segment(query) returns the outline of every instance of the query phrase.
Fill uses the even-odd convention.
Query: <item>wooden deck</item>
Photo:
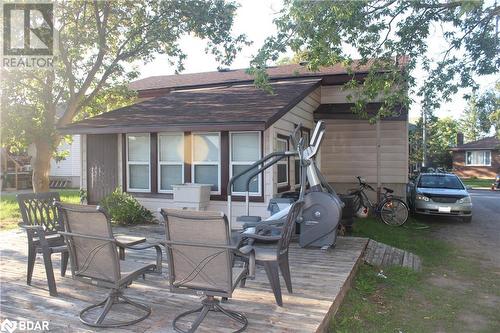
[[[346,238],[340,237],[335,249],[326,251],[315,249],[300,249],[296,243],[292,243],[290,250],[290,261],[294,294],[288,294],[282,280],[284,307],[277,307],[264,271],[258,267],[255,280],[247,282],[246,289],[238,288],[230,301],[222,306],[244,313],[250,322],[246,332],[312,332],[323,331],[327,328],[330,316],[336,312],[348,288],[356,266],[361,259],[368,240],[361,238]],[[53,255],[59,297],[49,297],[41,255],[37,259],[32,286],[26,286],[26,269],[27,247],[24,232],[18,231],[0,232],[1,267],[0,271],[1,291],[0,320],[49,320],[49,328],[51,332],[91,332],[97,331],[80,323],[77,315],[81,309],[104,298],[106,291],[72,280],[68,269],[68,276],[64,278],[59,276],[59,255]],[[166,276],[168,268],[164,258],[164,272],[162,276],[148,275],[145,280],[139,279],[126,291],[126,295],[153,307],[151,316],[138,324],[119,329],[96,330],[110,332],[173,332],[172,321],[175,316],[184,311],[198,307],[200,303],[200,297],[170,293]],[[149,241],[161,240],[163,236],[163,228],[158,226],[151,227],[116,228],[116,232],[128,234],[146,236]],[[213,315],[201,325],[199,332],[228,332],[235,328],[229,320]],[[154,258],[154,252],[143,252],[139,254],[128,251],[126,258],[144,262]],[[128,315],[125,310],[120,315]]]

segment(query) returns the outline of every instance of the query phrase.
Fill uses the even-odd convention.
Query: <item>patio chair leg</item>
[[[101,313],[95,322],[96,325],[98,325],[102,324],[103,321],[110,310],[115,301],[115,297],[113,296],[111,296],[107,298],[107,299],[103,309]]]
[[[67,269],[67,266],[69,257],[69,253],[67,252],[62,252],[61,255],[61,276],[64,277]]]
[[[242,279],[240,282],[240,286],[241,288],[245,288],[246,282],[246,278]]]
[[[31,285],[32,277],[35,263],[36,257],[36,252],[33,246],[28,246],[28,257],[27,276],[27,285]]]
[[[43,249],[43,256],[46,274],[49,291],[51,296],[58,296],[55,280],[52,263],[51,257],[51,253],[47,249]]]
[[[293,293],[292,288],[292,284],[290,270],[289,265],[288,256],[284,258],[279,262],[280,269],[282,274],[285,281],[286,286],[289,293]]]
[[[103,328],[114,328],[132,325],[146,319],[151,313],[151,308],[142,304],[136,302],[123,295],[121,290],[112,290],[105,300],[97,304],[91,305],[82,310],[79,315],[80,321],[89,326]],[[118,303],[130,305],[144,312],[143,315],[133,320],[125,322],[117,321],[112,321],[108,323],[104,322],[109,312],[115,304],[120,304]],[[89,312],[98,308],[102,308],[97,320],[89,320],[86,318],[88,313]]]
[[[264,267],[269,281],[275,297],[276,302],[279,306],[283,306],[282,298],[281,289],[279,278],[279,266],[277,262],[264,262]]]

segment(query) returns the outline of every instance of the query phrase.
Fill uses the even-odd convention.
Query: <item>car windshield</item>
[[[457,177],[453,175],[421,175],[419,182],[418,187],[425,188],[434,188],[455,189],[464,189],[463,185]]]

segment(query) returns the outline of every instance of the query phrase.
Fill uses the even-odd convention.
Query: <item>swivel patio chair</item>
[[[149,316],[151,312],[151,307],[138,303],[123,295],[123,290],[130,285],[137,278],[147,273],[161,273],[162,252],[160,246],[156,244],[137,246],[130,246],[120,243],[114,238],[111,227],[110,220],[105,211],[97,206],[87,206],[56,203],[64,220],[65,231],[61,232],[67,243],[71,260],[71,269],[73,278],[79,281],[111,290],[104,301],[87,307],[80,312],[79,317],[84,324],[94,327],[108,328],[131,325],[141,321]],[[152,248],[156,248],[156,263],[145,264],[133,262],[128,259],[120,261],[117,246],[132,250],[142,250]],[[140,314],[136,318],[128,321],[114,320],[105,320],[113,305],[125,303],[139,310]],[[96,309],[102,309],[99,313]]]
[[[232,319],[240,327],[233,332],[241,332],[245,330],[248,323],[246,317],[241,313],[223,308],[216,297],[229,298],[239,282],[252,276],[251,266],[235,267],[233,258],[234,254],[252,256],[250,252],[241,253],[236,245],[231,245],[231,240],[228,222],[224,214],[217,212],[179,210],[171,209],[163,209],[159,211],[165,219],[167,253],[169,262],[169,272],[170,288],[172,292],[201,294],[205,296],[201,307],[180,314],[173,320],[173,327],[178,332],[195,332],[207,315],[211,312],[218,312]],[[187,330],[179,325],[179,321],[187,316],[200,313]]]
[[[276,302],[279,306],[283,305],[279,275],[279,271],[281,270],[288,292],[293,293],[289,262],[288,249],[293,234],[295,223],[299,215],[303,205],[303,201],[297,201],[292,205],[284,223],[281,227],[277,227],[270,225],[264,225],[256,228],[255,233],[243,233],[242,237],[247,238],[249,243],[253,248],[255,256],[255,264],[264,266],[266,273],[275,297]],[[245,280],[243,280],[241,287],[245,287]],[[264,242],[253,242],[256,240]],[[273,240],[276,243],[272,244]]]
[[[46,193],[40,193],[18,194],[17,199],[23,221],[18,225],[22,228],[26,230],[28,242],[27,284],[31,285],[35,262],[37,253],[41,253],[43,257],[49,291],[51,296],[58,296],[54,275],[52,261],[52,254],[57,253],[61,253],[61,276],[65,276],[68,259],[68,250],[63,238],[58,232],[63,230],[63,226],[57,209],[54,202],[60,200],[60,195],[56,192],[48,192]]]

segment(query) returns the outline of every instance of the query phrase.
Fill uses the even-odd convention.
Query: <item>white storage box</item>
[[[181,209],[206,210],[209,204],[210,196],[211,185],[207,184],[185,183],[186,184],[172,185],[173,191],[173,198],[175,206]]]

